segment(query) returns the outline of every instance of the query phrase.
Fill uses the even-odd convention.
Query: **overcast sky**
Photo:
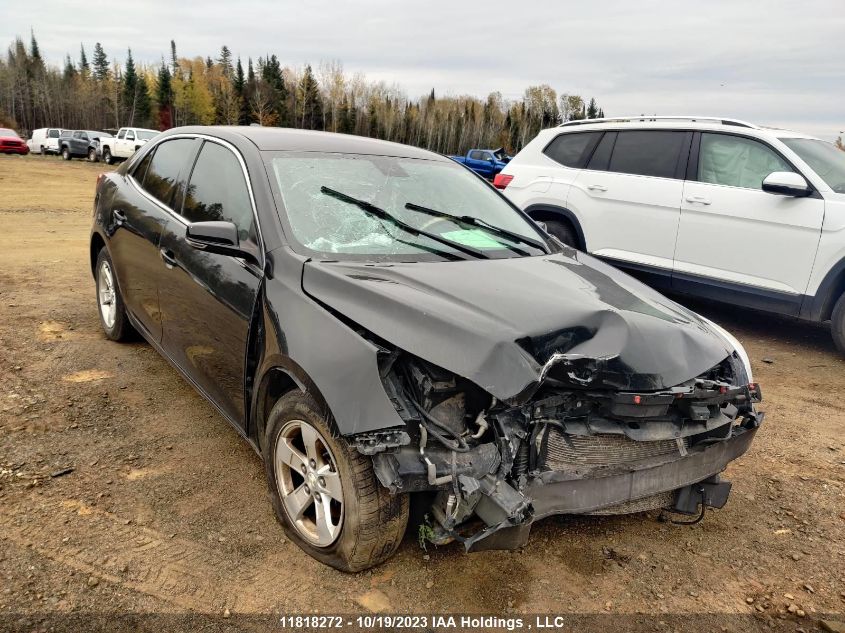
[[[558,91],[596,97],[608,116],[648,113],[717,115],[801,130],[831,140],[845,130],[845,0],[711,0],[564,2],[559,1],[363,0],[352,1],[262,0],[144,0],[133,2],[85,0],[0,0],[0,42],[4,47],[18,35],[28,38],[32,26],[45,58],[59,65],[67,52],[76,60],[81,42],[90,56],[95,42],[100,41],[109,55],[122,61],[129,46],[137,60],[157,63],[175,38],[180,56],[217,56],[222,43],[244,59],[275,53],[286,66],[338,59],[348,72],[362,71],[370,78],[398,84],[413,98],[435,88],[438,94],[472,94],[482,97],[497,89],[507,98],[519,98],[527,85],[548,83]]]

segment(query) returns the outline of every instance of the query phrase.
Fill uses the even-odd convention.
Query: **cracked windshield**
[[[450,162],[366,155],[280,152],[273,155],[272,164],[292,231],[297,242],[309,250],[334,259],[340,253],[353,259],[452,260],[534,256],[549,252],[541,233],[536,230],[485,184],[463,168]]]

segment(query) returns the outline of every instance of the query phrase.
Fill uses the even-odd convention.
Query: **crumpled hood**
[[[585,387],[643,391],[670,388],[709,370],[733,352],[732,347],[701,318],[620,271],[572,248],[562,253],[538,257],[450,262],[374,264],[308,261],[303,268],[303,288],[310,296],[395,346],[468,379],[500,399],[515,398],[534,387],[559,364],[570,365]]]

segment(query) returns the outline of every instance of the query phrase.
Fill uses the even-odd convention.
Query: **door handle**
[[[160,256],[163,261],[168,269],[171,269],[178,264],[177,263],[173,252],[164,248],[160,248]]]
[[[117,225],[121,225],[125,222],[127,218],[124,212],[117,209],[113,210],[113,217]]]
[[[696,203],[704,205],[710,205],[711,203],[709,199],[703,196],[696,195],[686,196],[685,200],[690,203]]]
[[[592,191],[605,192],[608,190],[605,186],[597,184],[592,184],[587,186],[587,189]]]

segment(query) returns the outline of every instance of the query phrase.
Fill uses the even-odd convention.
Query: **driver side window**
[[[256,242],[254,220],[250,196],[241,166],[235,155],[228,149],[216,143],[206,141],[202,147],[189,181],[183,209],[181,215],[190,222],[215,221],[231,221],[238,227],[239,240]]]
[[[762,181],[773,172],[794,172],[793,168],[782,158],[766,145],[755,140],[729,135],[714,133],[702,133],[697,178],[698,182],[753,189],[762,189]]]

